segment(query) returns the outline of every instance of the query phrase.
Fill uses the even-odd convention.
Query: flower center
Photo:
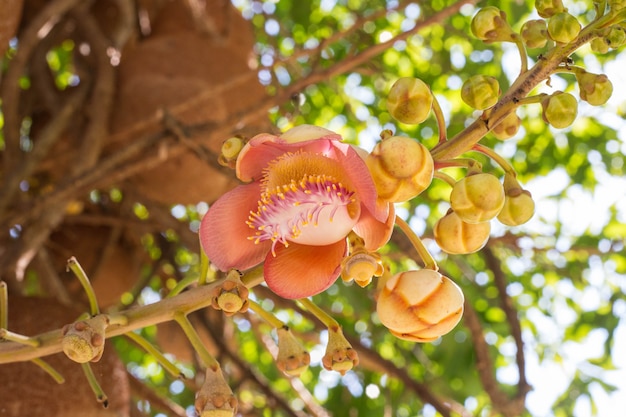
[[[247,224],[257,232],[248,238],[257,242],[269,240],[273,242],[272,251],[275,255],[275,246],[278,241],[288,247],[289,241],[301,244],[318,246],[332,244],[346,237],[357,221],[360,214],[360,205],[352,191],[345,187],[333,177],[322,175],[304,175],[300,181],[291,180],[288,184],[276,186],[263,192],[256,212],[251,212]]]

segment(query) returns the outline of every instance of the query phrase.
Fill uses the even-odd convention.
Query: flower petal
[[[385,222],[380,222],[366,209],[362,209],[359,221],[352,230],[364,240],[365,248],[370,251],[375,251],[388,242],[392,234],[395,221],[395,209],[393,204],[388,204],[389,208],[389,215]]]
[[[325,246],[312,246],[290,243],[288,247],[281,245],[276,245],[276,257],[269,253],[266,259],[264,268],[265,280],[269,288],[281,297],[292,299],[305,298],[319,293],[330,287],[337,279],[341,270],[340,263],[347,254],[347,244],[345,239],[333,244]]]
[[[289,143],[297,143],[311,140],[328,139],[337,140],[341,141],[342,140],[341,136],[336,133],[324,128],[318,126],[306,124],[302,124],[294,127],[281,134],[279,137]]]
[[[356,192],[360,200],[376,219],[383,222],[388,218],[388,206],[378,203],[378,197],[375,185],[370,172],[362,157],[360,156],[357,148],[345,143],[337,142],[332,142],[333,149],[328,155],[339,162],[344,169]]]
[[[271,248],[271,242],[261,242],[257,244],[247,238],[255,233],[246,223],[251,211],[256,211],[260,194],[260,185],[256,183],[239,186],[223,195],[213,204],[202,220],[199,232],[201,244],[210,261],[222,271],[226,271],[233,268],[244,270],[261,263]]]

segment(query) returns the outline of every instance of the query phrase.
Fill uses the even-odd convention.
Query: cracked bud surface
[[[565,44],[570,42],[577,37],[582,27],[576,18],[567,12],[560,12],[549,18],[548,25],[548,36],[556,42]]]
[[[529,48],[543,48],[546,44],[548,39],[547,26],[546,21],[542,19],[538,19],[534,20],[529,20],[524,23],[521,29],[520,33],[523,41],[525,45]]]
[[[95,362],[99,361],[104,351],[105,337],[105,331],[109,323],[109,318],[105,315],[99,315],[88,320],[75,322],[64,326],[62,332],[62,348],[67,357],[78,363]]]
[[[497,102],[501,92],[497,79],[491,76],[479,75],[474,75],[464,82],[461,91],[461,97],[464,102],[471,107],[478,110],[485,110],[494,106]]]
[[[561,91],[557,91],[542,101],[542,106],[543,110],[542,114],[543,120],[556,128],[562,129],[571,125],[575,120],[577,115],[578,103],[576,99],[573,95]]]
[[[613,92],[613,85],[606,75],[602,74],[594,74],[586,72],[581,73],[577,73],[576,77],[580,87],[580,98],[595,106],[604,105],[609,99]]]
[[[491,174],[487,173],[480,173],[467,176],[455,183],[450,195],[450,204],[455,213],[466,223],[479,223],[491,220],[499,213],[503,206],[505,197],[504,189],[498,178]]]
[[[436,271],[428,269],[423,269],[399,273],[390,278],[384,285],[378,296],[377,305],[377,312],[380,320],[396,337],[416,342],[430,342],[451,331],[458,323],[462,317],[464,298],[462,291],[453,281]]]
[[[207,368],[205,374],[205,380],[200,390],[197,392],[194,404],[197,415],[201,417],[230,417],[234,416],[237,408],[238,402],[231,389],[225,380],[219,365],[216,369]]]
[[[484,222],[471,224],[463,221],[453,210],[449,210],[447,214],[438,220],[434,227],[434,234],[436,242],[443,251],[449,254],[467,254],[475,252],[481,249],[487,243],[490,233],[490,222]]]

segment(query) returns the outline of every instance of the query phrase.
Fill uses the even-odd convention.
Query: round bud
[[[485,222],[472,224],[462,221],[459,217],[452,209],[446,215],[439,219],[434,228],[434,234],[436,242],[443,251],[450,254],[467,254],[475,252],[481,249],[488,242],[490,231],[490,222]]]
[[[614,49],[618,48],[626,43],[626,33],[624,27],[616,26],[611,28],[608,35],[606,39],[607,43]]]
[[[486,42],[505,41],[514,41],[514,34],[506,19],[506,14],[495,6],[488,6],[479,10],[473,18],[471,22],[471,32],[479,39]]]
[[[379,197],[388,201],[395,202],[406,201],[416,196],[426,189],[431,183],[434,171],[434,162],[428,149],[423,145],[415,140],[405,137],[393,136],[382,140],[376,146],[370,155],[366,157],[365,161],[373,177]]]
[[[520,33],[525,45],[529,48],[541,48],[545,46],[548,38],[547,27],[545,20],[541,19],[531,20],[525,22],[522,27]]]
[[[498,214],[497,219],[502,223],[509,226],[517,226],[525,223],[531,219],[534,213],[535,204],[530,193],[526,190],[519,190],[519,193],[508,193],[506,197],[504,206],[500,213]]]
[[[575,17],[565,11],[554,15],[548,20],[548,34],[555,42],[562,43],[569,43],[577,37],[581,29],[581,25]]]
[[[428,116],[432,107],[433,97],[430,89],[421,79],[409,77],[404,77],[397,80],[391,87],[387,100],[387,108],[390,114],[397,120],[402,123],[409,124],[418,124],[424,121]]]
[[[461,92],[462,100],[471,107],[478,110],[485,110],[495,105],[501,92],[497,79],[491,76],[479,75],[474,75],[464,82]]]
[[[377,312],[380,320],[396,337],[418,342],[427,342],[432,341],[449,332],[456,326],[462,317],[464,297],[460,288],[448,278],[433,270],[423,269],[399,273],[390,278],[385,284],[377,298]]]
[[[580,88],[580,95],[581,99],[586,101],[593,105],[602,105],[606,103],[611,96],[613,91],[613,85],[606,75],[602,74],[594,74],[586,72],[575,74]]]
[[[558,13],[567,11],[562,2],[562,0],[535,0],[535,7],[539,15],[544,18],[548,18]]]
[[[609,7],[613,10],[620,10],[626,7],[626,0],[609,0]]]
[[[591,48],[594,53],[604,54],[608,52],[609,48],[609,44],[606,38],[602,37],[598,38],[594,38],[590,43]]]
[[[469,175],[455,183],[450,194],[450,201],[451,207],[459,218],[468,223],[479,223],[491,220],[499,213],[503,206],[505,197],[504,189],[498,178],[491,174],[487,173],[478,173],[480,174]]]
[[[574,121],[577,115],[577,110],[578,104],[576,99],[573,95],[559,91],[557,91],[542,101],[543,112],[542,114],[543,120],[556,128],[565,128],[571,125]]]
[[[511,112],[498,124],[492,129],[492,133],[496,136],[497,139],[504,140],[509,139],[515,135],[518,132],[521,125],[521,120],[515,112]]]

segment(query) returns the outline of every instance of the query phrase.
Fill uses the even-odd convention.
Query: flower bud
[[[580,95],[581,99],[586,101],[593,105],[602,105],[606,103],[611,96],[613,91],[613,85],[606,75],[602,74],[594,74],[586,72],[576,73],[576,77],[580,88]]]
[[[238,312],[243,312],[247,311],[249,304],[248,300],[249,290],[242,282],[240,272],[234,269],[228,272],[226,279],[222,283],[222,285],[218,286],[212,290],[212,307],[218,310],[222,310],[228,317]]]
[[[322,359],[322,364],[326,370],[333,370],[338,372],[343,375],[354,367],[358,365],[359,361],[357,352],[353,349],[350,343],[348,342],[340,328],[333,329],[329,327],[329,338],[326,352]]]
[[[450,194],[450,204],[455,213],[466,223],[479,223],[491,220],[499,213],[503,206],[505,197],[503,187],[498,178],[491,174],[485,173],[469,175],[455,183]]]
[[[544,18],[548,18],[558,13],[567,11],[562,2],[562,0],[535,0],[535,7],[539,15]]]
[[[384,269],[381,256],[375,252],[370,252],[361,248],[352,253],[341,262],[341,277],[344,282],[349,282],[353,280],[360,286],[363,287],[367,286],[372,280],[372,276],[382,276]]]
[[[573,95],[559,91],[557,91],[542,101],[543,112],[542,114],[543,120],[556,128],[564,128],[570,126],[574,121],[577,115],[577,110],[578,104],[576,99]]]
[[[492,129],[492,133],[500,140],[505,140],[509,139],[514,136],[518,132],[521,125],[521,120],[515,112],[511,112],[499,123]]]
[[[541,48],[545,46],[547,42],[548,38],[547,27],[545,20],[541,19],[535,20],[529,20],[524,23],[521,29],[520,33],[523,40],[525,44],[528,48]]]
[[[609,43],[605,37],[600,37],[598,38],[594,38],[590,43],[591,48],[594,53],[603,54],[607,53],[609,49]]]
[[[409,200],[418,195],[430,185],[434,171],[434,162],[428,149],[417,141],[406,137],[394,136],[381,140],[366,158],[365,161],[373,177],[379,197],[391,202],[400,202]]]
[[[559,43],[569,43],[577,37],[581,29],[581,25],[575,17],[565,11],[554,15],[548,20],[548,33],[551,39]]]
[[[495,6],[488,6],[479,10],[473,18],[471,22],[471,32],[479,39],[486,42],[495,42],[497,41],[510,42],[514,41],[514,33],[506,20],[506,14]]]
[[[279,370],[290,376],[298,376],[307,369],[310,363],[310,355],[302,346],[294,336],[288,327],[277,328],[278,346],[278,354],[276,360],[276,364]]]
[[[233,417],[236,412],[238,402],[231,389],[226,382],[219,366],[215,369],[207,368],[203,385],[197,393],[194,404],[198,417]]]
[[[67,357],[76,362],[81,363],[85,363],[90,361],[95,362],[99,361],[102,356],[104,350],[105,336],[105,331],[109,323],[108,315],[98,315],[88,320],[80,321],[64,326],[62,332],[63,336],[62,341],[62,348]]]
[[[421,79],[410,77],[404,77],[397,80],[391,87],[387,100],[387,108],[389,112],[394,118],[402,123],[409,124],[418,124],[424,121],[428,116],[432,107],[433,97],[430,88]]]
[[[610,29],[609,33],[606,38],[607,43],[612,47],[610,48],[616,49],[620,47],[626,43],[626,33],[624,27],[619,26],[615,26]]]
[[[464,297],[460,288],[448,278],[433,270],[423,269],[399,273],[390,278],[384,285],[378,296],[377,303],[377,312],[380,320],[396,337],[417,342],[430,342],[451,331],[458,323],[462,317]]]
[[[464,82],[461,92],[462,100],[471,107],[478,110],[485,110],[495,105],[501,92],[497,79],[491,76],[479,75],[474,75]]]
[[[609,0],[609,7],[613,10],[620,10],[626,7],[626,0]]]
[[[535,205],[530,193],[526,189],[524,191],[514,175],[507,173],[504,180],[504,187],[506,196],[504,206],[502,210],[498,215],[498,220],[502,223],[509,226],[517,226],[526,223],[533,216]]]
[[[235,168],[237,158],[240,152],[243,148],[245,144],[245,140],[238,136],[234,136],[223,142],[218,160],[221,165],[230,167],[231,168]]]
[[[450,254],[467,254],[475,252],[481,249],[487,243],[490,233],[490,222],[485,222],[472,224],[464,222],[453,210],[449,210],[447,214],[438,220],[434,228],[434,234],[436,242],[443,251]]]

